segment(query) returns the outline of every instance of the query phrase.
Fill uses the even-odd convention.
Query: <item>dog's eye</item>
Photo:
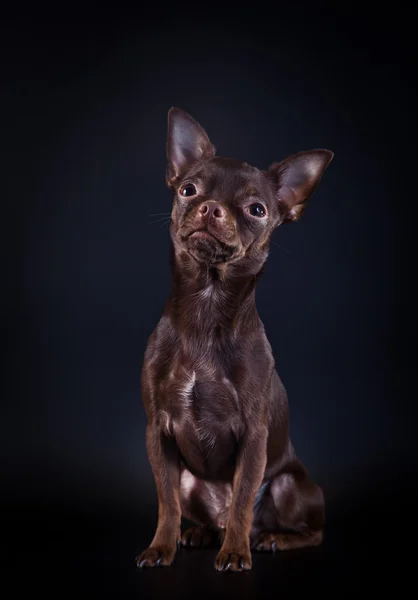
[[[266,213],[265,207],[262,204],[258,203],[253,203],[248,209],[249,213],[253,216],[258,217],[264,217]]]
[[[180,195],[184,197],[190,197],[196,195],[197,193],[196,187],[192,184],[187,184],[183,186],[182,186],[180,190]]]

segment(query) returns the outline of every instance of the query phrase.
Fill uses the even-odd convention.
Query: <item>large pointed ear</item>
[[[310,198],[321,180],[323,174],[334,156],[333,152],[323,149],[319,149],[305,152],[300,152],[287,158],[279,163],[274,163],[268,170],[268,174],[273,180],[279,205],[279,210],[282,216],[283,222],[290,222],[298,220],[302,214],[306,205],[306,201]]]
[[[186,173],[192,165],[199,161],[213,157],[215,154],[215,148],[211,143],[203,128],[189,115],[185,111],[174,107],[169,110],[168,117],[167,158],[168,161],[166,179],[169,186],[175,185],[176,181]]]

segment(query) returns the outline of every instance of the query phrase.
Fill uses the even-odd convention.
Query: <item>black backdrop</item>
[[[300,567],[344,579],[344,573],[382,547],[388,529],[409,524],[408,510],[415,471],[415,391],[407,383],[413,366],[412,259],[413,238],[415,109],[412,21],[407,8],[378,9],[366,4],[295,3],[267,8],[211,4],[189,10],[176,6],[103,9],[55,12],[21,8],[3,20],[2,135],[5,193],[3,228],[4,260],[3,328],[7,345],[2,425],[2,518],[12,534],[5,545],[6,555],[19,565],[48,564],[50,574],[68,567],[66,585],[82,574],[93,590],[160,594],[167,582],[193,590],[199,568],[218,594],[219,576],[211,571],[215,551],[179,557],[169,573],[135,573],[133,556],[150,542],[156,521],[156,495],[144,443],[145,416],[140,397],[140,371],[145,343],[160,315],[170,286],[168,226],[156,216],[170,210],[171,198],[164,181],[166,121],[169,106],[183,107],[204,126],[219,152],[264,167],[298,150],[325,147],[335,151],[335,158],[300,222],[277,230],[267,270],[258,288],[258,303],[290,400],[292,437],[299,455],[326,491],[330,516],[329,539],[335,543],[321,551],[280,557],[256,557],[254,569],[237,589],[255,597],[261,577],[272,584],[279,568],[282,582],[296,581]]]

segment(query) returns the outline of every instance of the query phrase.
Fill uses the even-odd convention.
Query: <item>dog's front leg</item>
[[[178,450],[175,441],[165,436],[158,425],[152,423],[147,426],[146,435],[146,445],[156,485],[158,498],[158,523],[156,533],[149,547],[136,558],[137,567],[151,567],[172,564],[180,535],[181,513],[179,489],[180,485],[180,463]]]
[[[257,492],[263,480],[266,462],[267,437],[268,433],[266,427],[260,427],[250,432],[248,430],[240,442],[236,468],[234,477],[232,501],[229,509],[228,518],[224,540],[215,562],[215,568],[220,571],[226,570],[239,571],[251,569],[252,564],[249,538],[252,525],[254,504]]]

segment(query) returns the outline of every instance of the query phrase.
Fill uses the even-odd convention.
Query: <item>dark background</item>
[[[47,9],[18,6],[2,20],[1,134],[4,195],[2,227],[3,260],[2,328],[6,345],[1,423],[1,525],[5,565],[17,587],[27,584],[59,593],[70,588],[113,597],[234,593],[255,599],[264,583],[281,595],[315,583],[334,592],[352,587],[386,585],[414,524],[416,465],[416,391],[412,384],[415,330],[412,296],[415,200],[415,111],[416,107],[413,18],[401,3],[389,9],[365,3],[276,3],[268,7],[206,3],[188,10],[179,6],[95,7]],[[171,197],[165,185],[165,145],[167,110],[174,105],[185,109],[204,126],[220,154],[242,159],[262,168],[299,150],[326,147],[336,154],[300,223],[278,229],[266,272],[259,285],[257,302],[290,398],[292,439],[301,458],[327,495],[328,521],[324,545],[318,549],[273,556],[255,555],[253,572],[243,575],[218,575],[212,568],[216,550],[179,554],[173,568],[144,573],[135,571],[134,556],[151,542],[156,522],[156,493],[144,445],[145,417],[140,395],[140,370],[146,342],[160,315],[170,287],[168,224],[155,215],[170,211]]]

